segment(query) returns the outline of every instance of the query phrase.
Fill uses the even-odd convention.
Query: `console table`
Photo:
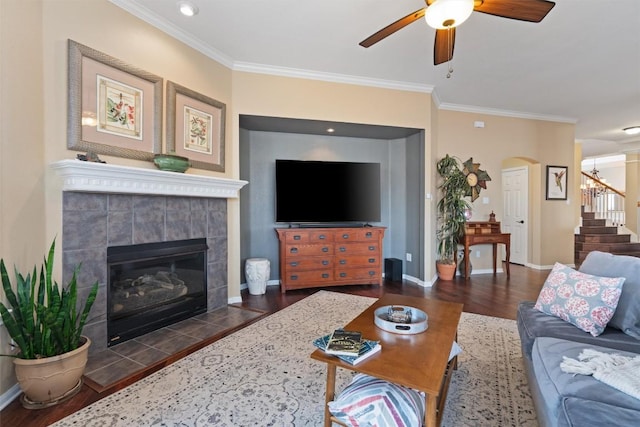
[[[492,244],[493,248],[493,272],[496,276],[497,266],[496,260],[497,258],[497,244],[504,244],[506,249],[506,262],[505,268],[507,273],[507,277],[510,277],[510,271],[509,267],[510,259],[510,233],[502,233],[500,229],[500,222],[491,221],[485,222],[467,222],[465,225],[465,232],[463,242],[464,247],[465,275],[466,280],[470,277],[469,258],[470,246],[481,244]]]

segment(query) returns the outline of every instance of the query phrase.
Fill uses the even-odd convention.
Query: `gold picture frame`
[[[139,69],[103,53],[69,39],[68,44],[68,92],[67,148],[75,150],[142,160],[153,160],[154,154],[161,153],[163,78]]]
[[[225,129],[226,105],[221,102],[180,85],[171,81],[167,81],[167,103],[166,142],[167,152],[188,158],[192,167],[201,169],[224,172],[225,168]]]

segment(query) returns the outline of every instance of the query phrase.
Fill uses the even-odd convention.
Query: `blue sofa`
[[[602,334],[596,337],[557,317],[545,314],[534,308],[534,301],[523,302],[518,306],[517,323],[521,342],[524,365],[540,426],[546,427],[555,426],[640,426],[640,401],[597,380],[590,376],[569,374],[562,371],[560,365],[564,356],[576,359],[583,350],[590,348],[601,352],[614,353],[634,357],[640,355],[640,258],[594,251],[588,255],[578,271],[602,277],[626,277],[615,313]]]

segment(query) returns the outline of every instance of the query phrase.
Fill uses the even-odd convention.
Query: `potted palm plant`
[[[4,259],[0,260],[0,272],[3,290],[10,309],[0,301],[0,314],[7,330],[17,350],[17,354],[3,355],[13,357],[16,376],[23,393],[22,400],[23,406],[30,408],[42,408],[58,403],[74,395],[79,390],[82,383],[81,379],[87,360],[90,340],[81,334],[98,291],[98,282],[94,283],[81,310],[77,294],[77,275],[80,266],[76,267],[70,282],[64,288],[52,279],[55,247],[55,238],[38,274],[35,266],[30,274],[24,276],[15,269],[15,291],[12,286],[5,266]]]
[[[437,203],[438,221],[437,238],[438,242],[437,247],[438,259],[436,263],[438,274],[441,280],[452,280],[456,272],[455,254],[459,242],[463,236],[466,219],[465,213],[472,207],[464,198],[468,191],[469,185],[461,167],[458,158],[447,155],[437,162],[437,171],[442,179],[438,187],[441,193],[441,197]]]

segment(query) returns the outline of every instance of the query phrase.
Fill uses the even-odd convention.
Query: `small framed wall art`
[[[68,96],[67,145],[69,149],[144,160],[153,160],[153,154],[161,152],[163,78],[139,69],[110,56],[68,39]]]
[[[548,165],[546,168],[546,200],[567,200],[567,175],[568,167],[564,166],[552,166]]]
[[[224,160],[225,146],[225,127],[226,105],[223,103],[184,87],[168,80],[167,85],[167,126],[166,138],[167,152],[189,158],[191,167],[215,171],[224,172],[225,168]]]

